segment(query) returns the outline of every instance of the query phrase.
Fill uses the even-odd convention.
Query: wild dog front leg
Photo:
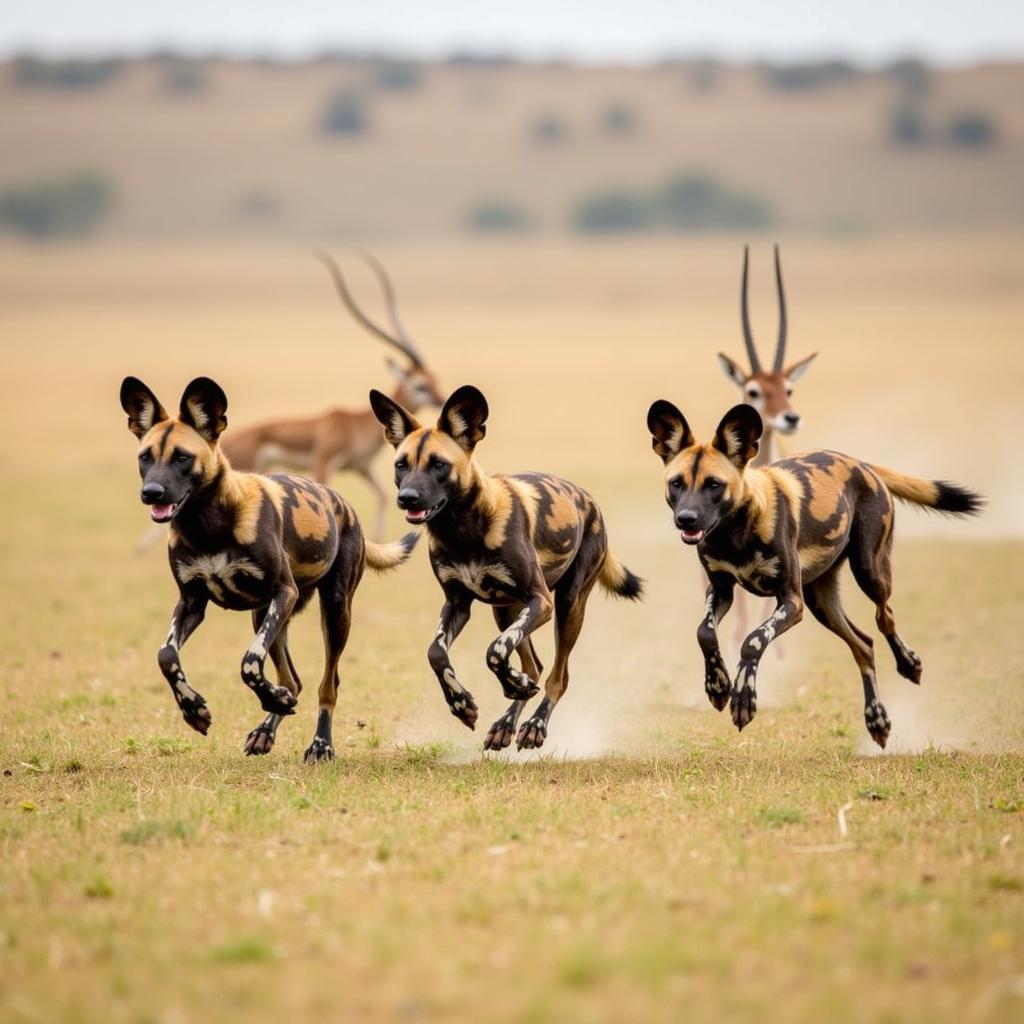
[[[740,730],[750,723],[756,712],[756,674],[759,662],[770,642],[797,623],[802,617],[804,604],[799,592],[790,592],[784,596],[780,596],[775,611],[764,623],[749,634],[742,646],[739,667],[734,687],[731,694],[731,713],[734,724]]]
[[[283,627],[288,621],[298,596],[297,588],[291,582],[284,582],[277,588],[264,616],[262,623],[253,640],[243,657],[241,665],[241,679],[257,695],[263,709],[269,713],[279,715],[292,715],[298,699],[286,687],[272,684],[264,675],[264,666],[268,652]]]
[[[721,711],[728,701],[732,687],[732,682],[722,656],[717,633],[717,626],[728,612],[733,602],[735,582],[731,577],[712,575],[708,589],[704,616],[697,630],[697,639],[704,656],[705,666],[705,691],[715,709]]]
[[[186,724],[206,736],[212,721],[212,716],[203,697],[188,684],[180,659],[180,649],[204,619],[207,602],[207,598],[182,595],[173,613],[171,625],[165,644],[159,651],[157,658],[159,666],[172,691]]]
[[[539,692],[539,683],[511,665],[510,661],[512,653],[532,632],[551,619],[553,608],[553,601],[549,593],[538,593],[531,597],[517,617],[489,646],[487,656],[487,665],[500,681],[505,696],[512,700],[527,700]]]
[[[464,688],[457,678],[449,658],[449,649],[470,619],[470,602],[456,601],[449,597],[442,609],[437,631],[428,651],[428,661],[437,678],[451,713],[471,729],[474,729],[478,716],[478,708],[470,692]]]

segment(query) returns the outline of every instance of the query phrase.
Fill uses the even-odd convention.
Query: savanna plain
[[[133,551],[147,525],[117,385],[126,373],[141,376],[171,409],[191,377],[210,374],[228,391],[230,424],[364,402],[367,388],[389,384],[380,348],[345,317],[311,255],[299,246],[109,244],[0,250],[3,667],[0,671],[0,1019],[12,1021],[386,1020],[653,1021],[685,1020],[1012,1021],[1024,1014],[1024,559],[1020,454],[1024,245],[1016,234],[919,234],[911,237],[785,238],[793,357],[821,352],[793,398],[807,425],[790,448],[826,446],[924,476],[954,479],[988,494],[988,513],[968,523],[898,511],[893,607],[901,633],[925,661],[920,689],[897,676],[884,644],[877,645],[881,695],[895,724],[887,751],[874,750],[863,727],[859,678],[845,645],[808,618],[762,664],[758,717],[741,735],[705,701],[695,630],[703,600],[695,556],[673,532],[644,420],[651,399],[671,397],[705,436],[737,395],[718,369],[716,351],[741,356],[737,301],[740,238],[588,244],[551,239],[382,246],[408,324],[446,390],[471,381],[487,393],[493,414],[478,458],[491,471],[550,470],[588,486],[603,508],[615,552],[648,583],[640,606],[594,594],[565,697],[539,754],[483,756],[480,741],[449,715],[424,657],[441,603],[423,548],[395,575],[364,580],[342,669],[333,765],[303,766],[300,755],[312,735],[321,646],[315,611],[292,627],[292,650],[307,690],[268,758],[244,758],[240,743],[261,715],[237,670],[251,630],[247,616],[213,611],[184,651],[184,664],[215,716],[206,739],[184,726],[154,662],[175,598],[163,551]],[[482,657],[495,626],[480,606],[452,655],[487,724],[504,706]],[[770,348],[775,325],[768,242],[754,243],[753,316],[762,348]],[[363,482],[341,475],[333,481],[368,520],[373,503]],[[846,577],[850,617],[873,628],[870,608]],[[359,293],[372,306],[372,279],[340,249]],[[732,662],[737,646],[729,617],[721,629]],[[389,536],[406,528],[392,509]]]

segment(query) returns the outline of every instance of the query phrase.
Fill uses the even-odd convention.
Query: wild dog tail
[[[614,595],[631,600],[640,600],[643,595],[644,581],[621,564],[609,548],[605,556],[598,579],[603,588],[608,592]]]
[[[379,572],[394,569],[408,560],[419,539],[419,535],[414,532],[409,532],[398,540],[384,544],[380,544],[365,540],[366,563],[372,569]]]
[[[986,500],[981,494],[945,481],[932,481],[907,475],[879,466],[872,467],[894,496],[903,501],[955,516],[969,516],[978,514],[985,508]]]

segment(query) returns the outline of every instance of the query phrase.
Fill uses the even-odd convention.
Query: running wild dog
[[[479,714],[473,697],[458,680],[448,656],[451,646],[468,621],[473,600],[490,605],[501,633],[488,647],[486,662],[512,704],[487,732],[483,749],[501,750],[515,738],[518,750],[543,746],[552,712],[567,688],[569,656],[580,634],[589,593],[597,581],[609,592],[632,600],[641,597],[642,581],[622,566],[609,549],[602,514],[589,493],[569,482],[546,474],[486,475],[474,459],[475,448],[485,435],[488,406],[483,394],[473,386],[462,386],[447,399],[435,427],[423,427],[404,407],[378,391],[370,391],[370,401],[388,442],[396,449],[395,472],[398,505],[410,523],[427,525],[431,567],[446,597],[436,634],[427,655],[452,714],[472,730]],[[555,615],[555,663],[545,682],[545,694],[533,715],[516,730],[524,706],[537,692],[542,669],[530,635]],[[513,650],[518,653],[521,671],[509,664]]]
[[[710,444],[698,444],[683,414],[670,401],[658,400],[649,409],[648,422],[654,450],[663,460],[666,499],[684,543],[694,545],[709,579],[706,608],[696,636],[705,659],[705,691],[718,711],[730,701],[733,723],[742,731],[756,713],[756,671],[769,642],[800,621],[805,605],[819,621],[847,643],[862,675],[867,731],[884,748],[891,729],[890,719],[878,698],[872,639],[849,621],[840,603],[839,574],[843,562],[848,559],[856,582],[876,607],[876,624],[892,649],[898,672],[917,685],[921,682],[922,660],[898,637],[889,600],[892,588],[891,563],[894,517],[893,498],[961,517],[981,512],[984,498],[954,484],[911,477],[831,451],[813,451],[760,468],[753,466],[763,428],[761,418],[750,405],[737,405],[724,416]],[[745,638],[735,683],[731,682],[719,649],[717,626],[731,606],[736,583],[748,592],[776,599],[774,614]]]
[[[241,662],[241,679],[256,695],[268,716],[247,735],[245,754],[266,754],[272,749],[281,717],[293,714],[301,685],[288,649],[287,630],[291,618],[318,592],[325,649],[325,667],[319,690],[319,713],[314,739],[304,755],[307,763],[333,759],[332,720],[339,685],[338,664],[349,634],[352,598],[366,566],[378,571],[394,568],[408,559],[417,539],[413,533],[387,546],[366,542],[352,507],[334,491],[295,475],[264,476],[234,471],[218,444],[226,425],[227,400],[221,388],[209,378],[196,378],[184,390],[177,419],[171,419],[149,387],[132,376],[122,382],[120,397],[130,431],[139,439],[138,464],[142,480],[141,501],[150,507],[152,521],[169,524],[169,562],[180,596],[157,661],[187,724],[205,736],[213,720],[204,698],[187,683],[179,650],[203,620],[209,601],[225,609],[251,611],[255,635]],[[277,686],[265,678],[264,667],[268,652],[277,672]]]

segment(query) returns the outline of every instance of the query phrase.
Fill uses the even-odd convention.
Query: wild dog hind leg
[[[428,661],[437,678],[451,713],[471,729],[475,728],[475,724],[478,717],[478,708],[470,692],[464,688],[457,678],[449,658],[449,649],[470,619],[470,602],[449,598],[442,609],[436,634],[428,650]]]
[[[158,652],[158,664],[171,689],[186,724],[205,736],[212,721],[212,716],[203,697],[188,684],[180,659],[180,649],[204,619],[207,602],[207,598],[183,594],[174,611],[169,632],[165,643]]]

